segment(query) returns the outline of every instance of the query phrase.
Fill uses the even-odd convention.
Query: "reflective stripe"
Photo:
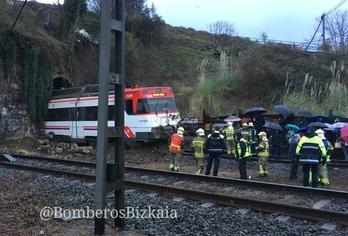
[[[303,146],[302,149],[308,149],[319,150],[319,147],[311,146]]]
[[[221,149],[208,149],[208,152],[222,152],[225,150]]]
[[[301,159],[300,157],[299,162],[312,163],[319,163],[319,160],[315,159]]]

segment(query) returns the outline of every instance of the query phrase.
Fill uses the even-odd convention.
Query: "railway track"
[[[145,190],[181,195],[187,198],[197,200],[212,201],[225,206],[234,206],[251,208],[265,212],[280,212],[288,214],[295,217],[313,220],[324,220],[335,221],[344,225],[348,225],[348,214],[343,212],[330,211],[295,205],[286,204],[269,201],[258,200],[249,198],[239,197],[224,194],[214,193],[167,185],[130,180],[125,180],[125,185],[129,188],[139,188]],[[146,174],[178,177],[178,178],[229,184],[238,184],[256,187],[271,188],[277,190],[281,189],[289,191],[294,191],[298,192],[316,194],[320,196],[324,196],[347,199],[348,192],[316,189],[293,186],[267,183],[256,181],[246,181],[227,178],[211,177],[172,172],[130,167],[126,167],[126,172]],[[52,168],[46,168],[35,166],[31,166],[3,161],[0,161],[0,165],[12,168],[60,176],[64,176],[81,179],[88,181],[95,181],[95,175],[86,173],[82,173]],[[49,161],[71,165],[95,167],[95,163],[89,163],[77,161],[60,160],[58,159],[48,160],[51,158],[41,157],[35,157],[21,156],[24,158]]]
[[[315,194],[321,196],[336,198],[341,198],[348,199],[348,192],[344,191],[323,189],[319,188],[314,188],[283,184],[273,183],[260,181],[250,180],[244,180],[233,178],[218,177],[202,175],[198,175],[187,173],[162,170],[125,166],[126,173],[132,173],[147,174],[161,176],[168,176],[175,177],[186,180],[202,181],[225,184],[230,185],[236,185],[254,188],[261,188],[270,189],[278,191],[289,191],[298,193],[302,193]],[[54,162],[68,166],[87,167],[95,169],[96,164],[92,162],[87,162],[72,160],[67,160],[51,158],[40,156],[16,155],[11,155],[17,158],[21,158],[25,160],[38,160],[48,162]],[[13,163],[0,162],[1,164],[9,166],[13,164]],[[36,168],[35,166],[29,166],[28,170]],[[69,170],[65,172],[69,174],[69,172],[76,173]],[[87,169],[88,175],[91,171]],[[79,173],[81,172],[79,169]]]
[[[268,158],[268,162],[271,163],[278,163],[291,164],[291,161],[288,156],[271,156]],[[346,160],[339,160],[333,159],[327,164],[331,167],[344,168],[348,168],[348,161]],[[186,151],[182,154],[185,156],[193,156],[191,152]],[[256,161],[259,159],[255,156],[248,159],[250,161]],[[231,157],[226,156],[228,155],[223,155],[222,158],[227,159],[231,159]]]

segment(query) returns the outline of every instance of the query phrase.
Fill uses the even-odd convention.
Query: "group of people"
[[[312,187],[317,187],[319,182],[324,185],[328,185],[330,183],[329,176],[329,170],[327,164],[331,159],[330,157],[333,151],[333,147],[331,143],[326,139],[324,131],[321,129],[317,129],[314,127],[309,127],[307,131],[301,135],[296,133],[290,142],[289,149],[289,155],[292,161],[292,164],[290,172],[290,179],[292,180],[297,179],[297,173],[298,165],[301,164],[303,171],[303,186],[309,186],[310,183]]]
[[[268,176],[267,165],[270,149],[269,140],[265,131],[257,132],[252,123],[243,123],[241,128],[235,132],[232,122],[228,122],[227,127],[222,130],[213,127],[212,133],[206,136],[204,130],[200,127],[196,132],[196,137],[192,140],[191,147],[197,163],[197,167],[196,174],[202,174],[209,175],[213,166],[213,176],[217,176],[220,164],[220,158],[226,153],[228,157],[235,158],[239,165],[240,179],[248,179],[246,164],[247,159],[253,156],[258,156],[258,170],[259,176]],[[317,187],[319,182],[325,185],[329,185],[329,172],[327,164],[330,160],[330,154],[332,153],[333,147],[325,137],[324,131],[310,126],[304,134],[295,134],[290,138],[289,155],[292,161],[290,176],[291,180],[297,179],[297,173],[298,165],[301,164],[303,168],[303,185],[307,187],[310,183],[313,187]],[[171,136],[169,151],[172,158],[169,169],[173,171],[179,171],[180,169],[178,161],[181,156],[185,129],[179,126],[176,133]]]
[[[234,158],[239,162],[240,179],[247,179],[246,160],[253,155],[257,155],[259,158],[259,176],[267,176],[268,172],[266,168],[267,159],[269,155],[269,146],[266,132],[262,131],[256,134],[256,130],[251,122],[249,124],[243,123],[242,128],[236,132],[235,131],[232,122],[228,122],[226,128],[221,131],[217,128],[213,128],[213,132],[206,137],[205,131],[201,128],[196,131],[196,136],[192,141],[191,146],[197,162],[197,169],[196,174],[202,174],[209,175],[213,166],[213,175],[217,177],[220,164],[220,159],[222,155],[227,154],[229,157]],[[180,126],[171,137],[169,148],[170,155],[172,156],[172,161],[169,166],[169,169],[173,171],[179,171],[180,167],[178,161],[182,151],[182,147],[184,139],[184,129]]]

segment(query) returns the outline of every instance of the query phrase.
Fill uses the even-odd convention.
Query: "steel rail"
[[[348,191],[333,190],[292,185],[260,181],[252,180],[245,180],[234,178],[218,177],[202,175],[198,175],[187,173],[153,169],[134,167],[126,166],[124,170],[128,172],[139,173],[154,175],[158,175],[169,176],[184,179],[195,181],[204,181],[209,182],[226,184],[233,185],[246,186],[254,188],[263,188],[270,189],[293,192],[302,193],[314,194],[320,196],[330,197],[335,198],[343,198],[348,199]],[[86,162],[71,160],[56,159],[45,157],[39,156],[35,156],[13,155],[14,157],[18,157],[41,160],[50,161],[60,163],[84,166],[95,168],[95,163],[91,162]]]
[[[348,213],[335,212],[331,211],[314,209],[312,208],[273,202],[238,197],[214,193],[211,193],[200,191],[163,185],[155,184],[129,180],[125,180],[126,187],[131,188],[137,188],[148,191],[154,191],[169,194],[181,195],[189,199],[208,201],[212,201],[223,206],[246,207],[265,212],[282,212],[298,218],[313,220],[328,220],[336,222],[343,225],[348,225]],[[95,182],[95,176],[93,175],[81,173],[64,171],[55,169],[44,168],[22,165],[1,161],[0,160],[0,165],[12,168],[37,172],[61,176],[67,176]]]

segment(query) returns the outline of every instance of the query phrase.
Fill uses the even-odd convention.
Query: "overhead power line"
[[[12,26],[9,31],[3,45],[3,49],[5,47],[10,36],[20,16],[27,2],[27,0],[24,0],[24,1],[20,10],[13,24],[12,25]]]
[[[326,16],[330,14],[336,10],[343,4],[347,1],[345,0],[340,1],[336,6],[335,6],[327,12],[323,14],[327,15]]]
[[[317,27],[315,32],[310,41],[306,47],[305,50],[307,50],[315,37],[315,36],[317,33],[322,22],[322,19],[321,19]]]

